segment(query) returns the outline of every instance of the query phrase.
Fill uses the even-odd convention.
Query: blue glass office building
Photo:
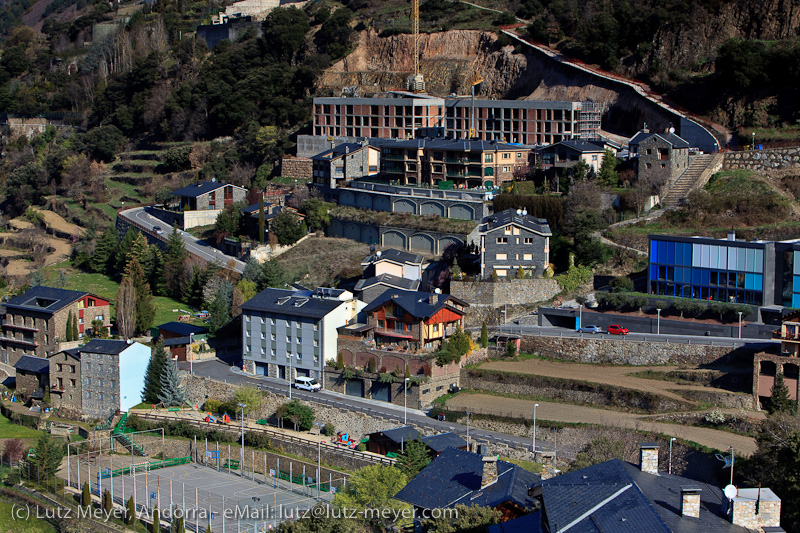
[[[737,241],[732,232],[727,240],[698,237],[680,237],[661,235],[650,235],[650,263],[648,275],[648,285],[650,294],[735,303],[742,303],[760,306],[776,305],[800,308],[800,245],[795,242]]]

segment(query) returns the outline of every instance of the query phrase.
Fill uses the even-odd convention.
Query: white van
[[[294,384],[294,388],[315,392],[321,390],[321,385],[314,378],[306,377],[296,377]]]

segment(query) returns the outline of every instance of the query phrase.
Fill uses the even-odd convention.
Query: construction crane
[[[472,65],[470,77],[471,99],[470,119],[469,138],[472,139],[476,137],[475,104],[475,87],[484,81],[484,79],[480,71],[478,63],[478,59],[477,56]]]
[[[424,92],[425,88],[424,76],[419,71],[419,0],[412,0],[412,7],[411,18],[414,48],[413,55],[414,67],[413,74],[407,79],[407,85],[409,90],[415,92]]]

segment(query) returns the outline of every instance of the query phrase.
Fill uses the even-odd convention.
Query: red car
[[[617,324],[613,324],[608,326],[607,330],[608,334],[621,335],[627,335],[629,332],[629,330]]]

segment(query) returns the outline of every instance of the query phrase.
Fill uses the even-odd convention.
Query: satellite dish
[[[675,133],[675,129],[674,127],[670,127],[668,131],[669,131],[669,133],[673,134]]]
[[[737,488],[733,485],[729,484],[723,490],[724,494],[728,499],[732,499],[737,496],[738,492]]]

